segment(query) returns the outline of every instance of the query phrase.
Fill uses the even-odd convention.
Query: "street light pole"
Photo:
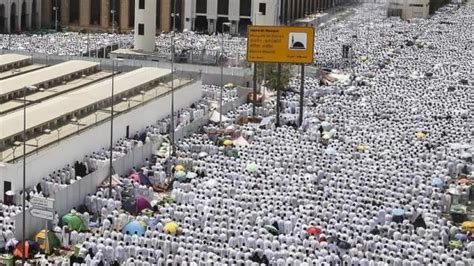
[[[26,97],[27,87],[24,87],[23,92],[24,99],[23,104],[23,132],[22,136],[23,140],[23,175],[22,192],[23,190],[22,197],[23,195],[22,202],[22,265],[25,265],[26,255],[26,246],[25,242],[26,238]]]
[[[117,1],[113,0],[112,3],[112,8],[111,12],[112,16],[112,33],[115,33],[115,22],[116,2]]]
[[[23,190],[22,197],[23,195],[22,202],[22,265],[25,265],[26,259],[26,247],[25,243],[26,237],[26,104],[26,99],[27,91],[30,90],[32,91],[37,89],[33,86],[25,86],[23,89],[23,131],[22,135],[23,141],[23,173],[22,192]]]
[[[222,124],[223,100],[224,80],[223,82],[224,62],[223,60],[224,56],[224,24],[222,24],[221,41],[221,47],[220,66],[221,75],[220,80],[221,84],[220,97],[220,109],[219,114],[220,112],[219,119],[219,124],[222,128]]]
[[[58,29],[58,0],[55,0],[55,5],[53,9],[55,12],[55,31],[59,30]]]
[[[112,77],[111,82],[112,80],[111,93],[111,115],[110,132],[110,136],[109,165],[109,198],[112,198],[112,185],[113,165],[113,138],[114,118],[114,86],[116,71],[115,63],[122,60],[112,60],[112,71],[113,69]]]
[[[12,49],[11,48],[11,29],[12,27],[11,22],[11,18],[10,19],[10,25],[8,31],[8,50]],[[11,0],[8,1],[8,6],[10,13],[10,17],[11,17],[12,13],[11,15]],[[8,19],[7,17],[6,19]],[[6,24],[7,26],[7,23]]]
[[[176,13],[176,0],[174,2],[173,9],[173,13],[171,14],[173,17],[173,26],[171,38],[172,38],[171,59],[171,116],[170,127],[171,149],[171,155],[174,156],[176,155],[175,144],[175,135],[174,114],[174,77],[175,47],[175,41],[176,21],[176,17],[180,14]]]

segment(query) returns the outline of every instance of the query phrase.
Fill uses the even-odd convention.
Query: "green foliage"
[[[265,63],[265,67],[263,63],[259,63],[257,66],[257,79],[259,82],[265,79],[266,80],[265,84],[269,90],[277,90],[279,82],[278,79],[280,77],[281,81],[282,90],[287,90],[289,86],[289,81],[292,74],[292,64],[281,64],[281,73],[282,74],[278,75],[278,64],[274,63]]]

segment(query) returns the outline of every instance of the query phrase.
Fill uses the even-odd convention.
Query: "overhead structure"
[[[30,56],[15,54],[3,54],[5,55],[0,55],[0,72],[2,72],[14,69],[14,68],[18,68],[29,65],[32,63],[32,57]]]
[[[94,62],[76,60],[72,60],[67,62],[62,63],[35,71],[3,80],[0,81],[0,102],[16,98],[22,95],[23,89],[26,86],[35,86],[46,89],[56,84],[60,84],[82,76],[84,74],[91,74],[97,72],[99,69],[99,64]]]
[[[27,114],[28,118],[26,126],[28,134],[36,132],[41,132],[45,129],[62,123],[72,117],[78,117],[94,110],[107,107],[110,96],[109,88],[111,87],[111,80],[107,79],[102,81],[62,95],[42,102],[27,108]],[[115,84],[116,84],[114,97],[118,99],[133,95],[146,88],[155,87],[169,75],[170,70],[157,68],[148,68],[144,67],[116,77]],[[22,134],[23,126],[22,111],[16,111],[1,117],[0,124],[10,126],[0,128],[0,147],[4,146]]]

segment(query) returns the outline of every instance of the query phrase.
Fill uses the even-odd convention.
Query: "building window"
[[[139,9],[145,9],[145,0],[139,0]]]
[[[228,15],[229,11],[229,0],[219,0],[218,3],[218,14],[221,15]]]
[[[144,24],[139,24],[138,27],[138,35],[139,35],[143,36],[144,34]]]
[[[207,13],[207,0],[197,0],[196,3],[196,13],[205,14]]]
[[[266,15],[266,3],[259,3],[259,13],[263,14],[261,15]]]
[[[250,17],[251,15],[251,9],[252,1],[250,0],[240,0],[240,16],[246,16]]]
[[[421,4],[409,4],[410,7],[423,7],[423,5]]]

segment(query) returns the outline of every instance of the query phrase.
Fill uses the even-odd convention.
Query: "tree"
[[[265,79],[266,80],[264,83],[269,90],[277,90],[279,82],[278,78],[280,78],[281,84],[281,90],[288,90],[290,77],[292,76],[292,65],[288,64],[281,64],[281,73],[279,76],[277,69],[278,64],[274,63],[265,63],[265,67],[263,64],[257,64],[257,80],[261,81]]]

